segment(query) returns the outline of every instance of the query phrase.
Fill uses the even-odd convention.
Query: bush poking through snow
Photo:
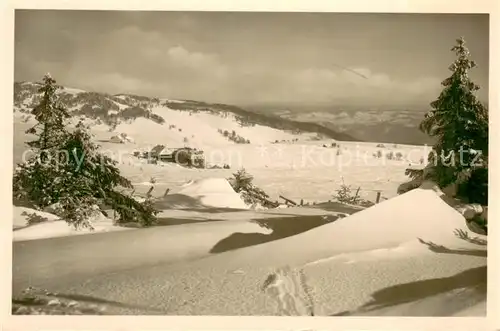
[[[355,193],[353,193],[352,187],[345,184],[342,177],[342,183],[339,189],[336,191],[336,195],[334,197],[338,202],[348,204],[361,206],[365,207],[369,207],[375,204],[371,201],[363,199],[359,196],[360,187],[359,186]]]
[[[335,196],[334,196],[338,202],[349,204],[358,205],[361,201],[361,200],[359,196],[359,187],[357,190],[355,194],[353,194],[352,189],[352,188],[344,183],[344,179],[342,177],[342,183]]]
[[[232,141],[237,144],[249,144],[251,143],[250,140],[246,139],[239,135],[237,135],[235,131],[230,132],[227,130],[218,129],[219,134],[223,135],[226,138],[231,141]]]
[[[28,142],[28,145],[39,152],[26,162],[19,165],[14,174],[13,183],[13,200],[29,201],[39,209],[58,203],[60,207],[61,215],[67,222],[77,228],[81,227],[93,229],[89,219],[100,211],[98,206],[109,206],[117,212],[120,216],[117,222],[122,223],[136,222],[144,226],[150,225],[155,222],[157,212],[147,201],[143,203],[138,202],[131,196],[117,191],[118,186],[129,190],[133,188],[132,183],[120,174],[116,161],[105,155],[99,153],[99,147],[94,143],[87,127],[81,122],[77,125],[76,130],[70,132],[65,125],[65,120],[70,117],[66,109],[59,103],[56,93],[58,87],[55,80],[47,75],[39,91],[43,94],[42,100],[32,111],[38,123],[26,132],[35,135],[39,139]]]

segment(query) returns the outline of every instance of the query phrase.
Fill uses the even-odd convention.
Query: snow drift
[[[283,288],[286,293],[294,272],[303,271],[309,293],[314,297],[315,315],[344,316],[362,315],[409,316],[484,316],[486,295],[486,242],[477,244],[456,236],[457,230],[467,231],[465,220],[461,214],[444,202],[435,190],[419,188],[349,216],[294,236],[260,244],[251,236],[240,236],[238,243],[239,249],[230,249],[188,266],[208,279],[215,277],[209,273],[217,266],[221,270],[241,270],[245,276],[237,280],[239,289],[255,286],[255,279],[259,276],[263,285],[267,279],[275,279],[274,283],[284,282]],[[240,307],[251,307],[253,314],[269,314],[273,312],[261,307],[256,308],[250,297],[242,295],[237,298]],[[220,288],[216,295],[209,296],[214,306],[221,305],[231,298],[236,301],[236,295]],[[191,310],[202,310],[207,301],[200,299]],[[211,314],[238,314],[236,310],[229,309],[223,311],[217,310]],[[197,284],[205,280],[198,277],[192,282],[193,294]],[[305,299],[290,294],[297,303]],[[284,270],[290,270],[283,277],[275,276]],[[293,217],[290,222],[301,222],[301,217]],[[179,315],[184,312],[183,307],[178,307]],[[480,235],[473,239],[479,241]],[[171,274],[173,279],[179,275]],[[214,297],[221,298],[218,303]]]
[[[34,223],[38,223],[46,221],[50,221],[51,222],[56,221],[61,219],[57,216],[47,212],[39,211],[34,209],[23,207],[14,207],[13,212],[13,229],[19,229],[24,228]]]
[[[351,254],[370,251],[379,253],[399,250],[409,252],[420,249],[428,251],[428,247],[422,244],[421,240],[427,242],[432,242],[439,245],[466,243],[455,236],[457,231],[468,231],[465,219],[461,214],[444,202],[436,191],[419,188],[393,198],[334,222],[295,236],[272,242],[265,245],[242,249],[241,254],[266,254],[266,260],[258,262],[273,265],[284,263],[300,264]]]
[[[204,209],[211,208],[244,209],[250,208],[243,202],[238,193],[234,191],[226,179],[222,178],[208,178],[203,180],[190,181],[185,185],[175,194],[171,194],[164,197],[157,201],[157,208],[161,210],[174,208],[183,209]],[[51,213],[38,211],[33,209],[14,206],[14,241],[27,240],[95,233],[128,229],[113,224],[112,220],[101,215],[90,221],[95,230],[83,229],[76,229],[66,223],[66,221]]]
[[[175,194],[168,195],[162,199],[161,204],[164,208],[168,206],[183,208],[181,207],[217,208],[240,209],[248,209],[249,207],[244,203],[239,194],[235,192],[229,183],[225,178],[206,178],[193,181],[190,181],[180,188],[180,190]]]
[[[72,286],[71,291],[82,294],[109,297],[120,296],[120,301],[132,304],[144,299],[144,283],[154,290],[154,294],[147,297],[148,306],[161,306],[166,297],[176,297],[176,301],[169,302],[169,313],[180,315],[199,314],[226,315],[275,315],[276,311],[268,294],[258,290],[272,272],[290,266],[289,270],[303,270],[307,286],[312,289],[316,316],[336,314],[355,315],[417,316],[484,315],[485,287],[486,246],[474,246],[473,253],[481,249],[484,254],[461,254],[473,245],[457,238],[453,232],[458,229],[466,230],[465,220],[461,214],[444,202],[435,190],[419,188],[349,216],[290,237],[280,238],[277,227],[268,233],[254,223],[257,218],[245,212],[227,212],[225,217],[232,222],[209,222],[157,228],[146,231],[119,233],[110,241],[104,235],[97,238],[109,257],[130,248],[130,241],[146,243],[140,255],[135,248],[128,254],[118,254],[121,259],[90,258],[74,260],[76,247],[64,252],[64,262],[57,261],[63,270],[84,276],[92,272],[93,288],[88,292],[88,287],[79,289],[76,281],[60,284],[48,277],[36,276],[52,283],[50,289],[62,292]],[[172,196],[199,197],[215,194],[234,196],[222,177],[188,183]],[[18,288],[33,281],[29,269],[40,270],[31,264],[24,263],[25,272],[18,272]],[[213,245],[231,244],[232,238],[238,241],[238,247],[208,255],[207,250]],[[287,213],[287,218],[276,210],[276,216],[283,222],[307,222],[309,218]],[[431,250],[423,242],[434,243],[438,249],[442,245],[453,254],[440,254]],[[187,213],[193,217],[203,217],[202,213],[176,210],[178,218],[185,218]],[[120,274],[112,280],[121,285],[109,289],[110,274]],[[176,282],[183,278],[183,287],[164,285]],[[177,261],[177,267],[157,261]],[[87,251],[88,247],[81,241],[78,250]],[[144,256],[153,263],[149,266],[145,263]],[[220,219],[220,214],[215,214],[213,219]],[[48,256],[39,263],[47,263]],[[98,251],[94,243],[90,248]],[[267,222],[269,217],[265,217],[261,222]],[[235,301],[238,305],[226,305]],[[290,276],[285,274],[283,280]]]
[[[127,228],[120,227],[113,224],[113,221],[105,217],[101,213],[90,221],[95,230],[85,229],[76,229],[56,215],[46,212],[39,211],[30,208],[14,206],[13,241],[21,241],[77,235],[114,231],[122,230],[126,230]]]

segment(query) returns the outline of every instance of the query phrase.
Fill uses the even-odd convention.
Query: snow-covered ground
[[[92,220],[93,230],[85,229],[78,229],[68,226],[67,222],[53,214],[36,210],[30,208],[14,206],[13,233],[13,241],[21,241],[68,236],[97,233],[105,232],[126,230],[127,228],[117,226],[113,224],[113,221],[104,217],[97,217]]]
[[[113,314],[157,314],[182,315],[199,314],[222,315],[249,315],[304,314],[304,310],[291,308],[312,305],[315,315],[438,316],[485,316],[486,303],[486,237],[470,234],[461,215],[449,206],[432,190],[418,189],[341,219],[291,236],[284,236],[281,232],[313,221],[311,209],[291,209],[281,214],[249,211],[240,213],[227,211],[213,214],[210,220],[204,212],[165,211],[168,220],[189,218],[194,222],[154,229],[125,231],[126,238],[100,236],[87,243],[83,240],[67,243],[71,248],[55,255],[51,254],[54,245],[64,245],[63,242],[38,244],[37,260],[28,255],[30,246],[26,244],[14,259],[16,289],[28,285],[41,286],[60,293],[72,293],[109,300],[106,309]],[[304,275],[302,285],[293,275],[300,272]],[[291,303],[284,311],[279,308],[286,299]],[[315,217],[329,217],[317,209]],[[58,282],[54,277],[50,267],[57,269]],[[91,277],[93,282],[82,282],[77,279]],[[255,224],[270,224],[270,230]],[[111,302],[120,302],[119,307]],[[93,255],[99,251],[99,258]]]
[[[106,125],[92,125],[93,132],[102,146],[103,152],[114,157],[120,162],[123,173],[135,183],[144,183],[154,177],[160,188],[167,187],[174,191],[188,181],[206,178],[228,177],[239,168],[244,167],[255,177],[255,184],[263,188],[275,200],[279,195],[308,202],[329,201],[340,186],[343,180],[355,190],[360,187],[360,195],[367,200],[375,200],[378,190],[386,199],[395,196],[398,185],[408,179],[403,172],[411,164],[418,164],[421,157],[427,155],[428,147],[406,145],[377,147],[377,143],[337,142],[341,148],[324,148],[323,145],[330,146],[335,140],[311,141],[312,134],[297,135],[263,126],[240,127],[231,115],[226,117],[208,113],[190,113],[186,111],[175,111],[162,106],[152,110],[166,119],[166,123],[162,125],[140,117],[131,123],[123,123],[117,126],[114,132],[109,132]],[[231,170],[207,170],[189,169],[170,164],[146,164],[131,155],[135,150],[146,151],[158,144],[173,148],[188,146],[204,150],[207,163],[219,165],[230,164]],[[30,124],[17,122],[15,145],[17,161],[24,150],[21,142],[24,137],[22,133]],[[251,141],[251,144],[235,144],[220,134],[217,129],[232,131]],[[135,143],[119,144],[104,142],[118,133],[127,134]],[[402,154],[402,160],[388,160],[384,155],[391,152]],[[384,154],[380,159],[373,156],[379,151]],[[289,142],[274,144],[276,140]],[[295,139],[299,140],[291,143]]]
[[[118,161],[123,174],[134,183],[138,192],[146,192],[151,186],[150,180],[154,180],[155,189],[152,195],[161,196],[168,188],[171,194],[182,195],[184,189],[194,201],[202,201],[206,206],[242,209],[247,208],[224,180],[243,167],[254,176],[254,183],[268,193],[273,200],[278,200],[280,195],[298,201],[302,200],[306,203],[323,202],[333,199],[342,182],[352,187],[353,192],[360,187],[359,195],[365,199],[374,201],[379,190],[383,199],[394,197],[399,184],[407,179],[403,171],[411,164],[416,164],[427,152],[425,146],[389,145],[378,147],[376,143],[340,142],[332,140],[312,140],[313,134],[294,134],[263,126],[240,127],[232,114],[216,114],[201,112],[176,111],[165,107],[156,107],[151,110],[167,120],[163,125],[140,117],[129,123],[121,123],[111,133],[108,126],[88,120],[96,140],[102,146],[102,152]],[[150,164],[133,156],[133,151],[146,151],[159,144],[172,148],[188,146],[204,150],[207,163],[211,165],[229,164],[232,169],[191,169],[168,163]],[[24,143],[29,137],[23,132],[33,124],[32,118],[26,124],[20,119],[24,114],[15,113],[14,162],[19,162],[31,155]],[[219,130],[235,131],[239,135],[250,140],[251,144],[235,144],[220,134]],[[205,193],[194,192],[184,185],[194,181],[200,182]],[[112,136],[127,135],[130,140],[119,144],[108,141]],[[384,155],[401,153],[401,160],[388,160]],[[180,201],[173,201],[168,207],[179,206]],[[373,155],[378,152],[383,154],[379,159]],[[330,147],[334,142],[340,147]]]
[[[407,180],[403,170],[411,163],[418,163],[421,157],[427,154],[424,146],[388,146],[384,148],[378,148],[375,143],[340,142],[340,156],[336,148],[324,148],[323,145],[331,146],[334,140],[312,141],[311,134],[296,135],[267,127],[259,126],[241,128],[230,115],[228,118],[206,113],[192,113],[175,111],[164,108],[155,108],[154,112],[164,117],[167,123],[162,126],[153,122],[140,119],[131,124],[121,124],[116,128],[116,132],[126,132],[136,140],[135,146],[115,146],[104,143],[103,148],[120,158],[124,165],[124,172],[136,182],[142,182],[153,176],[159,182],[174,189],[177,185],[190,180],[222,176],[226,177],[239,168],[244,167],[255,177],[255,183],[275,198],[281,195],[294,199],[303,199],[307,201],[328,201],[342,182],[342,176],[345,183],[356,189],[361,186],[360,194],[365,198],[375,200],[377,189],[387,198],[395,196],[397,187],[400,183]],[[127,148],[147,150],[157,144],[162,144],[172,147],[181,147],[186,145],[204,150],[207,163],[220,165],[228,164],[233,168],[229,171],[210,170],[206,171],[149,165],[135,166],[137,161],[118,154],[127,153]],[[252,142],[248,145],[233,144],[216,131],[219,129],[233,131]],[[387,160],[385,154],[402,152],[402,160]],[[376,158],[372,155],[380,150],[384,154],[383,158]],[[271,143],[277,141],[292,141],[298,139],[296,143]],[[96,135],[107,136],[107,132],[96,131]],[[171,125],[176,126],[171,130],[164,127]],[[188,138],[188,143],[184,143],[184,138]],[[132,167],[127,165],[132,162]]]
[[[268,299],[275,294],[257,290],[272,271],[284,267],[305,272],[312,294],[317,315],[485,315],[486,237],[467,240],[464,234],[468,232],[464,218],[444,202],[434,190],[418,189],[397,197],[396,187],[407,179],[403,171],[411,164],[417,164],[427,153],[424,146],[397,146],[377,147],[376,143],[337,142],[341,148],[330,147],[334,140],[314,141],[309,134],[297,135],[261,126],[240,128],[233,118],[204,113],[180,112],[161,107],[152,110],[166,119],[164,126],[144,119],[121,124],[111,133],[106,126],[93,125],[92,129],[104,152],[118,160],[123,174],[134,182],[138,192],[149,190],[152,178],[162,211],[158,217],[169,227],[129,230],[116,235],[144,236],[161,230],[165,236],[162,242],[145,245],[140,257],[125,239],[122,244],[112,240],[107,243],[110,251],[95,261],[71,261],[71,251],[65,253],[58,277],[64,277],[64,269],[75,273],[117,267],[130,271],[96,276],[88,287],[74,285],[73,289],[85,295],[106,295],[106,299],[133,303],[145,299],[150,306],[162,307],[166,298],[175,298],[168,308],[168,314],[278,314],[277,306]],[[271,220],[291,221],[288,229],[321,218],[335,220],[338,213],[317,208],[297,208],[268,211],[249,210],[225,180],[241,166],[254,176],[254,183],[263,189],[276,201],[280,195],[299,201],[323,202],[331,199],[343,181],[355,190],[359,187],[361,197],[374,201],[378,190],[389,200],[331,223],[285,235]],[[173,147],[190,146],[204,150],[209,164],[230,164],[232,169],[189,169],[173,164],[147,164],[131,155],[136,150],[147,150],[157,144]],[[15,207],[14,240],[24,241],[32,239],[72,235],[76,233],[53,215],[36,212],[47,221],[24,228],[29,210]],[[29,123],[17,123],[15,127],[14,159],[19,162],[24,151],[22,143],[27,137],[23,134]],[[219,129],[233,131],[250,140],[251,144],[236,145],[220,134]],[[105,141],[118,132],[128,134],[135,143],[116,144]],[[401,160],[374,157],[377,151],[401,153]],[[110,220],[99,220],[99,231],[117,231]],[[146,297],[137,291],[142,283],[157,288]],[[119,262],[106,264],[103,256],[120,254]],[[18,282],[23,285],[30,272],[19,271]],[[163,285],[183,279],[184,289]],[[161,264],[175,259],[178,267],[170,268]],[[276,281],[270,285],[279,293],[285,289]],[[39,280],[64,290],[65,284]],[[112,281],[125,283],[110,288],[106,284]],[[21,263],[16,270],[35,268]],[[304,298],[292,297],[292,301],[303,304]],[[126,309],[118,309],[116,313],[131,313]],[[285,273],[283,283],[293,278]],[[39,263],[51,263],[49,256]],[[277,139],[291,142],[274,144]],[[167,187],[171,192],[162,198]]]
[[[193,305],[186,307],[179,306],[172,308],[178,315],[189,312],[220,314],[275,314],[278,310],[278,303],[264,303],[259,295],[252,292],[251,286],[260,279],[261,284],[274,269],[285,270],[273,283],[279,288],[280,281],[285,292],[301,284],[289,284],[293,272],[304,270],[306,284],[310,289],[316,315],[411,315],[416,316],[485,315],[486,249],[483,236],[470,236],[476,240],[466,240],[458,234],[469,232],[462,216],[450,207],[432,190],[418,189],[347,217],[294,236],[259,244],[262,235],[234,235],[217,245],[221,253],[183,266],[162,279],[165,283],[196,270],[197,279],[184,278],[189,290],[182,292],[174,288],[158,295],[178,296],[194,301]],[[225,278],[226,283],[223,288],[208,284],[208,279]],[[301,294],[305,290],[296,288],[297,296],[291,296],[297,305],[306,300]],[[231,270],[241,276],[225,276]],[[203,288],[202,284],[208,287],[198,294],[195,289]],[[228,302],[238,302],[238,305],[229,307]],[[156,282],[155,277],[141,280]],[[236,290],[236,284],[246,290]],[[253,308],[259,302],[262,306]],[[267,297],[274,295],[270,292]]]
[[[182,211],[184,209],[208,210],[212,208],[224,208],[238,210],[242,210],[250,208],[241,200],[239,195],[234,191],[226,179],[222,178],[208,179],[193,181],[186,184],[175,194],[168,195],[156,202],[161,210],[159,216],[164,218],[172,217],[172,210]],[[25,207],[14,206],[14,213],[13,228],[14,230],[13,241],[22,241],[46,238],[67,236],[125,230],[129,228],[114,225],[113,220],[106,217],[102,214],[90,220],[94,230],[84,229],[76,229],[70,226],[63,220],[53,214]],[[197,214],[199,220],[199,213],[194,211],[183,214],[182,218],[192,217]],[[179,217],[179,214],[173,217]]]

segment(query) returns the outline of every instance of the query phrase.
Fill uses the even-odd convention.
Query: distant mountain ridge
[[[191,100],[173,100],[162,98],[142,96],[130,94],[119,94],[111,95],[106,93],[92,92],[64,87],[57,92],[60,100],[68,109],[71,115],[89,118],[113,127],[125,121],[132,121],[138,118],[145,118],[160,124],[164,124],[168,120],[151,111],[153,107],[167,107],[173,110],[195,112],[208,112],[223,116],[228,113],[234,114],[240,126],[248,126],[261,125],[280,130],[301,133],[317,133],[325,137],[342,141],[361,141],[347,133],[339,132],[321,124],[307,121],[305,122],[284,118],[270,114],[257,113],[232,105],[209,103]],[[14,110],[28,115],[34,106],[39,103],[41,96],[38,92],[40,84],[35,82],[14,82]]]
[[[366,108],[355,106],[338,106],[332,105],[310,106],[296,106],[286,107],[286,105],[271,107],[249,107],[252,111],[260,113],[271,114],[296,121],[317,123],[332,130],[354,136],[362,141],[416,145],[433,145],[435,140],[419,130],[419,126],[427,110],[424,108],[418,108],[414,110],[406,109],[400,109],[388,107],[372,108]]]

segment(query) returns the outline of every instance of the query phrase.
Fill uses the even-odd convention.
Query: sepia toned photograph
[[[486,317],[487,300],[490,14],[183,11],[59,10],[17,9],[14,16],[12,298],[11,315],[301,316]]]

